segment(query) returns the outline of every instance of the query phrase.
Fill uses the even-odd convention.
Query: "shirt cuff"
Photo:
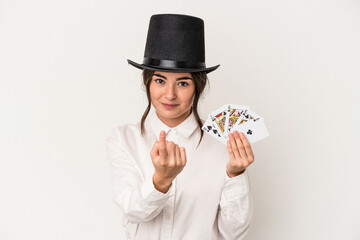
[[[163,193],[157,190],[154,185],[152,177],[144,181],[141,187],[141,193],[144,199],[146,199],[149,201],[160,201],[166,199],[167,199],[172,196],[174,196],[174,190],[173,183],[171,183],[170,187],[166,193]]]
[[[227,201],[235,200],[241,198],[245,196],[249,193],[250,189],[249,183],[247,170],[245,170],[245,172],[235,177],[230,178],[227,174],[228,173],[225,173],[226,177],[225,182],[223,188],[223,193]]]

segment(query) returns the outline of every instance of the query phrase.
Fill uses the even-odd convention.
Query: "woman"
[[[207,74],[220,66],[205,67],[204,26],[203,20],[192,16],[176,14],[158,14],[151,16],[143,64],[139,64],[128,60],[131,65],[143,70],[143,83],[146,88],[148,105],[140,122],[133,124],[127,124],[114,128],[107,140],[108,158],[110,162],[113,184],[114,201],[119,207],[123,215],[123,224],[128,239],[243,239],[249,229],[252,217],[252,202],[248,177],[246,169],[255,159],[250,145],[245,136],[236,132],[229,134],[229,140],[226,147],[207,134],[203,134],[201,127],[204,122],[200,119],[197,109],[198,101],[207,83]],[[155,111],[150,112],[152,105]]]

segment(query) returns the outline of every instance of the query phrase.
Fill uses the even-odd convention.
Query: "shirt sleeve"
[[[155,189],[152,177],[145,179],[137,163],[129,155],[117,140],[116,132],[114,129],[110,135],[106,140],[106,145],[110,167],[112,186],[113,200],[119,207],[123,215],[123,224],[127,221],[138,223],[145,221],[149,221],[156,217],[160,213],[169,197],[173,196],[173,185],[172,183],[167,193],[163,193]]]
[[[249,230],[252,219],[253,211],[253,205],[248,176],[247,170],[242,174],[232,178],[228,177],[225,172],[226,178],[222,191],[218,212],[218,217],[219,239],[230,239],[239,240],[243,239]]]

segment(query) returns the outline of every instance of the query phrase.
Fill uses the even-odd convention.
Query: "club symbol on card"
[[[252,135],[252,130],[249,129],[247,132],[248,135]]]

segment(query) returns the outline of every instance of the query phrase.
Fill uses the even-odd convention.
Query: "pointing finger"
[[[241,158],[246,159],[247,159],[247,155],[245,150],[243,144],[242,140],[240,138],[240,134],[236,131],[234,132],[235,136],[235,141],[239,151]]]
[[[232,148],[230,141],[229,139],[227,142],[227,147],[230,158],[230,160],[234,160],[235,158]]]
[[[234,134],[235,133],[229,133],[229,136],[230,144],[232,148],[233,154],[234,152],[235,159],[239,160],[241,159],[241,155],[240,154],[237,146],[235,141]]]

